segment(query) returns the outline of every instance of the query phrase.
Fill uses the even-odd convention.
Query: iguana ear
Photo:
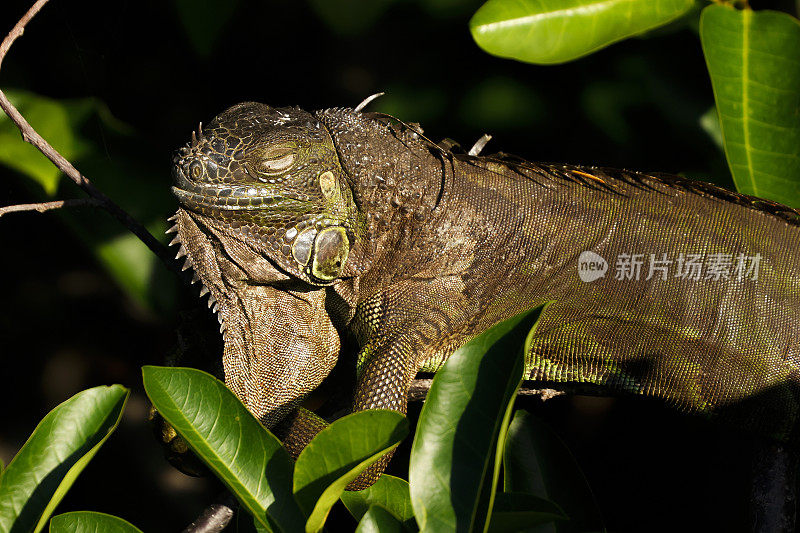
[[[342,271],[349,254],[350,244],[345,228],[338,226],[332,226],[318,231],[314,228],[310,228],[300,233],[292,245],[292,255],[304,271],[318,281],[323,282],[330,282],[337,278]]]
[[[350,251],[351,241],[345,228],[339,224],[325,227],[314,227],[308,228],[298,233],[291,247],[291,254],[302,270],[315,281],[324,283],[331,282],[341,274]],[[327,210],[326,215],[334,215],[342,222],[348,220],[348,209],[354,208],[347,203],[349,195],[345,194],[332,171],[325,171],[318,176],[318,185],[323,195]]]
[[[325,228],[317,237],[315,245],[315,252],[313,258],[311,271],[313,276],[319,279],[327,281],[335,279],[340,273],[349,254],[349,242],[344,228],[340,227]]]

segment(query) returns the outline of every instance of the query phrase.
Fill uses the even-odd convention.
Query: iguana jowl
[[[407,387],[419,370],[435,371],[459,345],[497,322],[546,301],[554,301],[543,313],[526,367],[527,378],[560,383],[588,383],[663,398],[689,411],[727,414],[760,431],[783,438],[793,436],[798,408],[797,386],[800,366],[800,214],[793,209],[680,177],[564,165],[535,164],[505,156],[472,156],[433,145],[418,130],[383,115],[348,109],[332,109],[309,113],[297,108],[274,108],[258,103],[240,103],[221,114],[175,155],[173,192],[182,206],[174,217],[176,240],[218,312],[224,341],[223,363],[226,383],[268,428],[289,416],[307,393],[319,385],[337,361],[342,334],[353,334],[360,345],[353,409],[387,408],[405,412]],[[297,452],[321,426],[319,420],[302,411],[295,419],[286,443]],[[581,276],[581,264],[607,271],[601,276]],[[374,469],[353,486],[363,486],[376,478]]]

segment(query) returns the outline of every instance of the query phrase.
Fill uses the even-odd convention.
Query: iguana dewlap
[[[793,436],[798,407],[797,385],[800,362],[800,213],[787,207],[681,177],[572,166],[531,163],[500,154],[486,157],[457,153],[430,143],[419,130],[383,115],[348,109],[331,109],[310,113],[297,108],[277,108],[246,102],[224,111],[175,155],[173,192],[182,205],[174,218],[176,239],[218,312],[224,341],[223,363],[226,383],[268,428],[290,414],[307,393],[317,387],[336,363],[343,334],[353,334],[360,347],[353,409],[386,408],[405,412],[407,387],[419,370],[435,371],[459,345],[495,323],[546,301],[554,301],[543,314],[525,370],[529,379],[563,383],[589,383],[662,398],[686,410],[730,416],[762,432],[784,438]],[[320,426],[310,417],[296,422],[290,439],[300,448]]]

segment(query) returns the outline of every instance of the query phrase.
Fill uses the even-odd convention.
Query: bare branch
[[[171,270],[183,278],[181,266],[172,256],[166,247],[156,239],[138,222],[97,188],[30,126],[28,122],[11,103],[1,89],[0,91],[0,107],[18,127],[22,135],[23,140],[33,145],[41,152],[59,169],[102,207],[140,239]],[[0,66],[14,41],[23,34],[26,26],[49,0],[38,0],[22,18],[16,24],[0,45]]]
[[[40,213],[64,207],[101,207],[100,202],[93,198],[87,198],[85,199],[71,199],[37,203],[12,205],[3,207],[0,207],[0,217],[8,213],[19,212],[36,211]]]
[[[432,384],[433,379],[427,378],[421,378],[412,380],[407,393],[407,398],[409,402],[424,400]],[[518,390],[518,395],[523,396],[538,396],[542,401],[546,401],[555,397],[565,394],[565,392],[549,388],[531,388],[523,387]]]
[[[425,378],[415,379],[410,384],[407,394],[407,398],[409,402],[424,400],[425,399],[430,388],[433,380]]]

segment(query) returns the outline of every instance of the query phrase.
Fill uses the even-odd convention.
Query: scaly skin
[[[543,314],[526,366],[527,378],[563,384],[587,384],[662,398],[688,411],[722,415],[778,438],[794,438],[800,358],[800,257],[797,251],[800,214],[787,207],[678,177],[562,165],[535,164],[499,155],[483,157],[455,153],[428,142],[418,130],[382,115],[338,108],[315,113],[248,102],[226,110],[175,157],[173,192],[182,204],[174,218],[177,244],[218,307],[224,342],[225,382],[268,428],[282,421],[290,428],[286,446],[296,454],[324,424],[296,406],[327,376],[339,356],[340,337],[351,333],[360,345],[353,410],[384,408],[405,412],[407,387],[419,370],[435,371],[459,345],[497,322],[548,300],[554,301]],[[675,275],[679,254],[722,254],[732,259],[727,279],[689,279]],[[615,259],[622,254],[668,255],[670,272],[649,274],[646,261],[640,279],[615,279]],[[579,255],[588,250],[610,261],[606,275],[589,283],[579,279]],[[758,278],[735,269],[738,259],[759,255]],[[350,488],[362,488],[375,480],[385,466],[387,458],[362,475]]]

